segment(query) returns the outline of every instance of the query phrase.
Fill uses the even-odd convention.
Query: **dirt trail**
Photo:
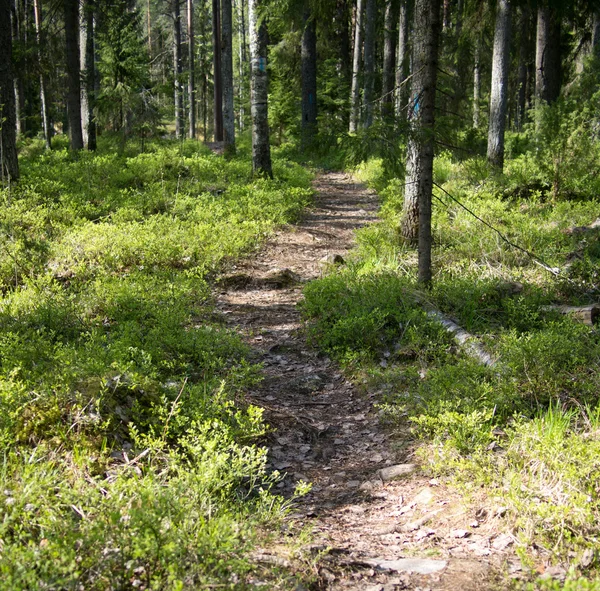
[[[344,259],[354,244],[354,230],[366,224],[376,222],[377,196],[343,173],[327,173],[315,180],[316,202],[300,224],[280,230],[256,256],[237,265],[219,284],[216,304],[230,326],[239,330],[253,347],[257,359],[264,364],[264,381],[251,395],[252,402],[265,409],[266,418],[276,429],[270,437],[270,465],[288,475],[280,485],[283,494],[289,493],[299,479],[314,483],[311,493],[302,499],[294,516],[295,524],[312,526],[315,542],[311,550],[316,553],[328,547],[318,564],[320,589],[383,591],[402,589],[479,590],[492,588],[498,564],[511,562],[511,538],[500,533],[502,508],[490,506],[467,509],[444,486],[423,476],[414,465],[397,469],[411,472],[397,480],[388,480],[385,468],[415,462],[405,441],[394,437],[379,424],[376,393],[359,392],[342,374],[335,363],[307,346],[297,305],[302,296],[303,283],[320,277],[328,263],[321,259],[341,255]]]

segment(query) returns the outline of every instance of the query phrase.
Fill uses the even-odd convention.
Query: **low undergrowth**
[[[225,329],[213,315],[209,282],[217,269],[254,248],[276,225],[295,220],[311,199],[310,174],[286,160],[274,159],[276,180],[253,179],[248,158],[225,160],[193,142],[181,144],[156,144],[145,154],[116,155],[107,149],[72,156],[64,149],[43,153],[35,142],[22,148],[22,182],[1,192],[0,231],[0,439],[4,453],[0,469],[0,589],[141,589],[246,588],[259,571],[246,557],[266,523],[276,525],[286,503],[270,491],[274,479],[265,472],[265,452],[256,442],[265,431],[260,410],[243,403],[243,391],[258,380],[258,368],[248,361],[248,351],[238,336]],[[267,580],[276,581],[277,573],[264,573]]]
[[[597,329],[579,323],[551,308],[557,304],[586,304],[596,300],[600,231],[589,227],[598,217],[600,203],[593,197],[578,199],[507,195],[506,188],[518,184],[513,173],[516,163],[508,161],[506,176],[493,178],[479,158],[458,162],[442,153],[434,164],[436,182],[446,190],[434,189],[434,288],[426,293],[416,286],[416,254],[398,235],[403,192],[400,181],[387,178],[379,160],[370,160],[356,174],[379,190],[382,200],[382,223],[358,231],[358,248],[348,264],[306,287],[304,308],[309,334],[315,343],[344,362],[349,371],[382,394],[384,417],[392,426],[408,425],[421,444],[423,468],[439,477],[445,476],[466,492],[486,490],[508,507],[506,527],[514,533],[521,558],[533,575],[551,564],[563,567],[569,589],[598,589],[600,536],[600,437],[600,336]],[[478,337],[496,362],[491,368],[468,356],[425,310],[436,307]],[[499,230],[505,238],[538,256],[546,265],[563,270],[557,280],[525,252],[510,246],[499,234],[481,223],[460,204]],[[531,583],[532,588],[560,588],[550,581]]]

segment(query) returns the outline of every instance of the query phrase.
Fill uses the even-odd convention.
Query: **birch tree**
[[[43,131],[46,149],[51,149],[52,129],[49,108],[48,86],[42,62],[42,13],[41,0],[34,0],[33,9],[34,7],[34,20],[36,36],[36,48],[37,62],[39,70],[40,94],[40,103]]]
[[[363,25],[364,0],[357,0],[356,9],[353,61],[352,78],[350,102],[350,116],[349,131],[352,133],[356,132],[358,125],[360,109],[360,73],[363,32],[362,33]]]
[[[488,133],[487,156],[488,162],[496,169],[502,170],[504,161],[504,142],[508,96],[508,71],[510,51],[511,6],[509,0],[498,0],[495,27],[492,64],[492,72],[490,102],[490,113]]]
[[[249,12],[250,53],[251,67],[251,106],[252,128],[252,154],[253,170],[255,174],[273,178],[270,148],[268,116],[268,86],[267,63],[267,42],[268,36],[266,24],[263,18],[259,18],[258,12],[262,0],[248,0]]]

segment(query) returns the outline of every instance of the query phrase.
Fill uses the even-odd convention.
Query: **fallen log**
[[[589,326],[593,326],[600,318],[600,303],[588,304],[590,305],[580,306],[558,305],[552,305],[544,306],[542,309],[546,311],[556,311],[562,314],[570,316],[574,319]]]
[[[486,366],[493,366],[496,362],[486,350],[476,337],[465,330],[453,321],[445,316],[440,312],[436,310],[429,310],[427,313],[429,317],[434,319],[440,323],[449,332],[453,334],[455,339],[461,346],[468,355],[476,359]]]

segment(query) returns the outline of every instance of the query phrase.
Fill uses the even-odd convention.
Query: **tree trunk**
[[[177,139],[183,139],[184,135],[184,107],[183,103],[182,64],[181,31],[181,21],[180,0],[172,0],[173,39],[173,63],[174,85],[175,133]]]
[[[82,131],[81,110],[80,59],[79,36],[79,0],[64,0],[65,33],[66,51],[67,89],[67,110],[70,144],[71,150],[80,150],[84,148]]]
[[[222,74],[221,57],[221,27],[220,0],[212,0],[213,47],[214,103],[214,141],[220,142],[224,140],[223,119],[223,108]]]
[[[488,162],[495,168],[501,171],[503,167],[504,157],[504,140],[508,99],[508,71],[510,52],[511,7],[509,0],[498,0],[495,27],[493,51],[491,88],[490,99],[490,117],[489,121],[487,155]]]
[[[195,39],[193,18],[194,20],[193,0],[187,0],[187,17],[188,39],[188,71],[189,69],[188,84],[189,112],[189,129],[188,134],[191,139],[196,139],[196,100],[195,77]]]
[[[473,128],[478,130],[480,121],[480,102],[481,80],[481,49],[480,51],[481,42],[479,38],[477,38],[475,43],[474,58],[473,81]]]
[[[350,120],[349,131],[352,133],[356,132],[358,125],[360,110],[360,71],[363,33],[363,24],[364,0],[357,0],[355,26],[353,64],[350,103]]]
[[[592,53],[596,58],[600,57],[600,11],[596,10],[593,14],[592,29],[592,36],[591,47]]]
[[[336,21],[337,25],[336,29],[336,33],[339,37],[339,62],[341,75],[345,84],[350,83],[352,76],[352,58],[350,32],[348,14],[348,0],[337,0]]]
[[[235,126],[234,103],[233,68],[233,38],[232,5],[230,0],[222,0],[222,69],[223,91],[223,111],[224,141],[225,153],[230,155],[235,153]]]
[[[241,132],[244,128],[245,118],[245,94],[244,90],[246,86],[246,79],[245,70],[247,62],[246,39],[245,8],[245,4],[244,0],[240,0],[240,7],[239,11],[240,15],[238,36],[239,34],[239,118],[239,128]]]
[[[520,11],[520,26],[519,59],[517,77],[517,90],[515,120],[515,130],[522,131],[525,120],[526,108],[528,67],[530,43],[530,13],[527,7],[523,7]]]
[[[148,55],[152,58],[152,38],[151,15],[151,7],[150,0],[147,0],[146,11],[147,23],[146,21],[147,27],[147,33]]]
[[[80,56],[81,78],[81,114],[83,141],[88,150],[95,151],[97,146],[96,135],[96,123],[94,118],[95,96],[95,49],[94,26],[94,0],[84,0],[80,16],[80,44],[81,52]]]
[[[447,30],[450,26],[450,12],[451,14],[450,0],[443,0],[443,31]]]
[[[24,118],[25,108],[25,96],[23,80],[24,63],[15,63],[13,69],[14,97],[14,105],[16,120],[16,132],[18,137],[25,132],[25,122]],[[24,46],[24,41],[22,37],[23,23],[21,7],[15,0],[11,0],[11,20],[7,21],[12,25],[12,39],[17,41]]]
[[[560,49],[561,35],[561,23],[556,8],[539,4],[538,8],[537,17],[536,66],[536,79],[535,94],[537,103],[544,102],[549,104],[555,101],[559,97],[561,85],[561,53]]]
[[[395,106],[396,118],[400,121],[406,120],[406,110],[409,93],[409,84],[407,80],[409,75],[410,59],[408,44],[409,25],[408,6],[409,0],[400,0],[400,7],[398,25],[398,35],[397,62],[395,77],[395,83],[396,101]]]
[[[387,0],[386,5],[384,24],[384,49],[382,79],[382,111],[384,116],[389,117],[393,112],[392,106],[393,102],[394,80],[394,15],[392,0]]]
[[[16,118],[14,85],[12,67],[12,42],[10,0],[0,0],[0,178],[3,184],[6,180],[15,182],[19,177],[19,170],[16,146]]]
[[[52,128],[49,111],[46,77],[42,65],[42,36],[41,34],[42,26],[41,0],[34,0],[34,18],[36,34],[36,41],[37,63],[39,69],[40,93],[40,98],[41,112],[43,131],[46,149],[51,150]]]
[[[304,28],[302,37],[301,50],[302,95],[301,108],[302,119],[301,123],[302,149],[306,150],[313,146],[317,131],[317,75],[316,30],[315,22],[307,10],[304,17]]]
[[[366,0],[365,36],[364,47],[364,86],[363,97],[364,119],[364,127],[369,128],[372,124],[373,120],[374,98],[375,58],[375,35],[377,20],[377,0]]]
[[[431,202],[433,181],[434,125],[438,54],[438,45],[440,33],[440,0],[416,0],[414,22],[413,74],[412,109],[411,119],[413,128],[409,138],[407,149],[407,166],[402,226],[402,235],[413,244],[418,241],[419,282],[428,286],[431,281]]]
[[[268,119],[268,85],[267,62],[267,44],[268,36],[266,24],[263,18],[259,23],[257,11],[260,5],[260,0],[249,0],[250,56],[251,60],[251,105],[252,127],[252,152],[253,170],[255,174],[272,178],[272,171]]]

